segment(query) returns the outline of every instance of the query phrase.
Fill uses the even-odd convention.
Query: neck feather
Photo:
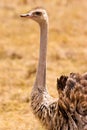
[[[40,45],[39,60],[38,67],[37,71],[36,78],[35,82],[34,87],[41,89],[42,91],[46,89],[46,59],[47,45],[47,41],[48,27],[47,23],[46,22],[42,24],[40,24]]]

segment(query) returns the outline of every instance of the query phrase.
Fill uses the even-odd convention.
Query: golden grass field
[[[83,73],[87,71],[87,0],[41,0],[2,0],[0,2],[0,130],[45,130],[39,123],[35,118],[30,107],[30,94],[33,84],[35,77],[38,60],[39,42],[39,28],[35,21],[22,19],[18,16],[22,13],[24,13],[36,6],[41,6],[45,8],[48,12],[49,16],[49,40],[47,58],[47,84],[49,91],[52,96],[57,97],[58,95],[56,88],[56,80],[62,73],[67,75],[71,72],[76,72]]]

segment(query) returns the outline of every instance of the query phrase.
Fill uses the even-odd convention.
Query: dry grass
[[[20,1],[2,0],[0,3],[0,130],[43,130],[43,129],[33,115],[30,106],[30,94],[32,86],[34,81],[37,63],[38,59],[39,37],[39,32],[38,25],[34,22],[30,20],[26,20],[19,18],[19,14],[27,11],[32,8],[36,6],[41,6],[45,7],[48,11],[49,15],[50,27],[48,50],[47,73],[47,85],[52,96],[57,97],[56,84],[56,78],[62,74],[68,74],[73,71],[74,72],[78,72],[82,73],[87,71],[87,0],[53,0],[51,3],[50,0],[21,0]]]

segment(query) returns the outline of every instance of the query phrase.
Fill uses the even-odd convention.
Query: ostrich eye
[[[35,12],[35,15],[41,16],[41,12],[37,12],[39,11]]]

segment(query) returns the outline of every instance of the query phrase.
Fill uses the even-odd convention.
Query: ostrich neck
[[[38,87],[40,90],[44,91],[46,88],[46,59],[47,45],[47,41],[48,27],[47,23],[46,22],[42,24],[40,24],[40,48],[39,57],[39,61],[36,75],[36,79],[35,82],[34,87]]]

